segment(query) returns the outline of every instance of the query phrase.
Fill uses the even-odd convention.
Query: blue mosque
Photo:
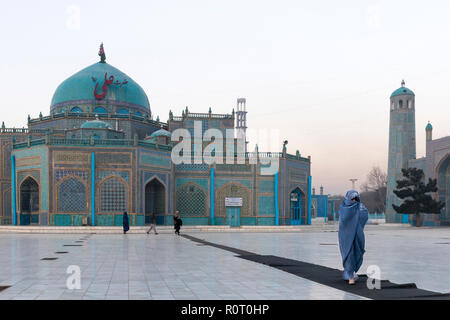
[[[28,117],[26,128],[8,128],[3,122],[0,132],[0,224],[9,225],[72,226],[118,226],[122,224],[122,213],[127,210],[132,226],[143,226],[149,224],[151,215],[155,213],[157,225],[171,225],[173,213],[179,211],[185,225],[229,225],[235,227],[243,225],[306,225],[311,223],[311,157],[303,157],[298,150],[295,155],[286,153],[286,141],[280,148],[281,152],[247,152],[246,143],[241,154],[237,148],[239,137],[245,142],[246,120],[246,99],[237,99],[237,109],[227,114],[214,114],[211,109],[204,113],[192,113],[187,107],[177,116],[169,109],[167,122],[154,119],[147,94],[142,87],[126,74],[106,62],[106,56],[102,45],[99,52],[100,60],[73,75],[61,83],[54,93],[48,115],[39,114],[37,118]],[[202,135],[214,128],[225,136],[227,130],[235,132],[233,143],[222,150],[231,155],[235,162],[215,161],[209,163],[194,161],[174,163],[172,153],[180,142],[172,136],[178,128],[193,132],[198,125]],[[271,159],[279,170],[267,174],[267,159]],[[210,143],[202,141],[201,148],[206,149]],[[195,153],[187,157],[194,159]]]

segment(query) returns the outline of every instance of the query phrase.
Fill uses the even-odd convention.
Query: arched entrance
[[[306,212],[305,201],[305,196],[303,192],[297,186],[297,188],[293,190],[290,194],[290,224],[293,225],[297,225],[306,224],[306,215],[305,217]]]
[[[29,225],[32,223],[37,223],[39,214],[39,185],[33,178],[29,177],[24,180],[20,186],[20,207],[21,211],[20,218],[20,225]],[[32,218],[35,216],[37,218]]]
[[[151,220],[151,215],[155,214],[156,218],[156,222],[158,222],[158,216],[165,215],[165,186],[156,178],[147,183],[145,190],[145,224],[150,224]]]

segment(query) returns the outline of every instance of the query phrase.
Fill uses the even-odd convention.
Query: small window
[[[412,100],[408,100],[408,109],[412,109]]]
[[[394,110],[395,108],[395,104],[393,101],[391,104],[391,110]]]
[[[399,108],[403,108],[403,101],[401,100],[399,100]]]
[[[73,113],[82,113],[83,112],[79,107],[75,107],[73,108],[72,108],[70,112]]]
[[[94,113],[102,114],[106,114],[107,112],[105,108],[101,107],[97,107],[96,109],[95,107]]]

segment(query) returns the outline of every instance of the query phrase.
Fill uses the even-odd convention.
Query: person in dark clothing
[[[148,235],[153,228],[155,235],[157,235],[158,234],[156,230],[156,218],[154,213],[151,214],[150,223],[150,229],[146,232]]]
[[[182,225],[182,221],[179,215],[179,211],[176,211],[176,212],[173,218],[174,224],[175,234],[180,235],[180,229]]]
[[[126,234],[127,230],[128,232],[130,228],[129,227],[129,218],[127,213],[126,210],[123,214],[123,226],[124,234]]]

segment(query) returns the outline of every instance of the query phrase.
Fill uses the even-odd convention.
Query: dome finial
[[[100,60],[101,63],[105,63],[106,57],[104,50],[103,41],[100,46],[100,49],[98,54],[101,58],[101,62]]]
[[[405,84],[406,86],[405,80],[402,80],[401,86],[404,87],[405,87]]]

